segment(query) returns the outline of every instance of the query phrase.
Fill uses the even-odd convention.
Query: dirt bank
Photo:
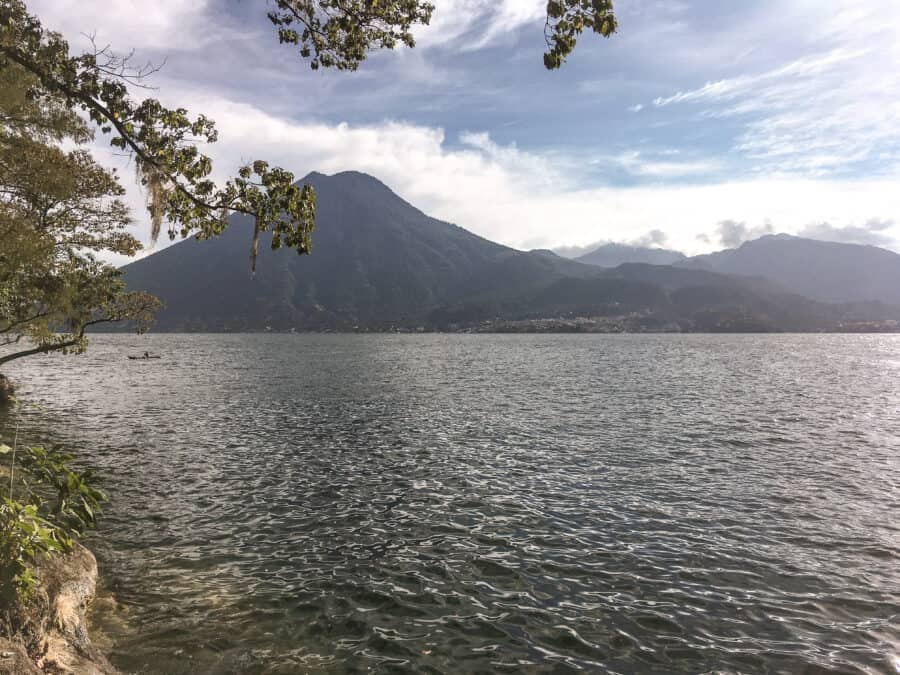
[[[87,633],[85,616],[86,608],[95,596],[98,571],[95,556],[81,545],[76,543],[71,553],[49,557],[36,567],[35,572],[41,582],[28,601],[8,610],[17,630],[11,639],[0,638],[0,675],[31,675],[35,673],[45,673],[83,675],[119,675],[117,671],[91,642]]]

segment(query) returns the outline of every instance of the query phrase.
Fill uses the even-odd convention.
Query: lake
[[[585,672],[612,673],[887,673],[900,671],[900,336],[875,336],[193,335],[95,336],[85,356],[33,359],[6,366],[28,400],[41,406],[24,414],[24,440],[61,444],[97,471],[110,497],[97,533],[88,543],[101,562],[102,590],[92,613],[94,635],[118,667],[132,673]],[[164,357],[156,361],[127,361],[126,356],[148,350]]]

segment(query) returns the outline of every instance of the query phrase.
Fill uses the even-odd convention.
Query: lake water
[[[26,441],[40,438],[70,447],[99,472],[111,499],[91,547],[100,559],[103,589],[93,613],[94,631],[119,668],[134,673],[570,672],[651,673],[894,673],[900,667],[900,338],[892,336],[340,336],[328,335],[176,336],[96,336],[88,355],[26,361],[5,370],[42,409],[26,413]],[[132,362],[124,356],[146,350],[164,355],[159,361]]]

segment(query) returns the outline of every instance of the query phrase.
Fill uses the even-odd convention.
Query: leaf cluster
[[[147,294],[128,293],[117,269],[96,259],[96,254],[103,252],[131,256],[142,246],[127,230],[132,221],[121,198],[124,192],[115,173],[97,164],[85,149],[62,150],[59,143],[78,143],[90,137],[88,126],[73,110],[60,103],[60,98],[45,95],[35,75],[19,65],[7,63],[0,71],[4,87],[0,93],[0,346],[14,345],[25,339],[33,347],[0,355],[0,364],[22,356],[51,351],[83,351],[85,329],[100,322],[136,319],[139,330],[148,327],[152,312],[160,303]]]
[[[32,571],[32,565],[42,557],[67,550],[67,540],[61,536],[61,531],[39,513],[39,508],[36,504],[26,503],[8,498],[4,498],[0,504],[0,598],[8,608],[19,598],[26,598],[33,590],[38,583]]]
[[[86,530],[93,528],[101,506],[107,499],[105,494],[91,484],[93,477],[91,472],[78,473],[69,466],[74,456],[37,447],[19,448],[18,455],[10,446],[0,443],[0,455],[11,455],[9,492],[0,503],[0,597],[10,606],[15,600],[27,597],[38,583],[31,569],[44,556],[71,551],[74,538],[82,536]],[[18,475],[18,481],[14,483],[13,475]]]
[[[614,34],[618,27],[612,0],[547,0],[547,18],[545,26],[545,38],[548,48],[544,55],[544,66],[551,70],[560,68],[575,48],[578,38],[586,29],[607,38]]]
[[[280,43],[298,46],[302,58],[309,58],[311,68],[327,67],[355,71],[373,49],[392,49],[401,44],[412,48],[416,44],[411,30],[414,25],[428,25],[434,8],[431,3],[418,0],[275,0],[274,7],[267,15],[276,29]]]
[[[99,49],[76,56],[70,55],[68,43],[58,34],[44,29],[37,17],[29,15],[22,0],[0,0],[0,72],[20,67],[37,80],[28,95],[29,100],[50,99],[67,111],[85,114],[99,132],[109,136],[111,145],[132,158],[146,193],[154,240],[166,222],[170,238],[193,236],[202,239],[216,236],[224,230],[230,213],[250,215],[258,225],[251,244],[255,250],[260,231],[273,231],[272,247],[287,246],[302,254],[310,252],[310,238],[314,225],[314,197],[311,188],[298,186],[292,173],[260,161],[249,162],[231,179],[220,185],[212,179],[213,161],[198,146],[215,142],[218,136],[213,121],[203,115],[192,117],[184,108],[167,108],[157,99],[134,100],[129,87],[143,76],[143,71],[129,71],[127,62]]]
[[[70,467],[74,455],[47,450],[42,447],[25,447],[18,458],[19,470],[25,473],[24,487],[31,502],[36,504],[46,519],[55,525],[69,548],[72,536],[81,537],[87,529],[93,528],[101,504],[106,501],[106,494],[90,485],[95,475],[90,471],[79,473]]]

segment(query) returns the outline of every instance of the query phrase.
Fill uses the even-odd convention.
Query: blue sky
[[[773,231],[897,248],[900,216],[900,5],[896,0],[618,0],[619,33],[608,41],[586,35],[562,71],[548,73],[542,66],[544,0],[437,0],[433,25],[418,31],[417,49],[376,54],[356,73],[312,72],[291,49],[277,44],[262,0],[40,0],[28,6],[78,46],[87,32],[121,52],[135,49],[137,58],[166,64],[151,82],[162,101],[208,114],[219,123],[220,142],[208,149],[224,178],[244,159],[265,158],[298,174],[358,169],[375,175],[421,209],[492,239],[521,248],[565,248],[571,252],[610,240],[667,245],[690,252],[708,251]],[[140,236],[148,231],[137,190],[127,180]],[[122,163],[101,146],[103,161]]]

